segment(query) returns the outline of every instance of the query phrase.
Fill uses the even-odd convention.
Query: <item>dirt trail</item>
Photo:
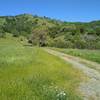
[[[86,60],[76,57],[72,56],[62,53],[60,53],[60,52],[49,49],[43,49],[50,54],[57,56],[66,61],[72,64],[73,66],[74,67],[79,69],[83,71],[85,75],[88,75],[86,76],[90,79],[88,81],[80,83],[79,91],[81,92],[84,100],[100,100],[100,73],[96,70],[89,67],[88,66],[88,65],[93,67],[100,68],[100,64],[97,64],[97,63]]]

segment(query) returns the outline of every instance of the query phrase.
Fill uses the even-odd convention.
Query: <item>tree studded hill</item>
[[[53,19],[51,19],[47,17],[40,17],[36,15],[24,14],[20,14],[22,15],[12,16],[1,16],[0,19],[0,37],[6,37],[6,33],[10,33],[15,37],[23,36],[27,37],[29,43],[30,43],[33,45],[44,46],[48,46],[64,48],[71,48],[88,49],[100,49],[100,21],[94,21],[86,23],[78,22],[66,22]]]

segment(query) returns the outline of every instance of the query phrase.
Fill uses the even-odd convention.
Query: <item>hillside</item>
[[[88,49],[100,49],[100,21],[94,21],[86,23],[76,22],[65,22],[49,18],[44,16],[45,17],[40,17],[36,15],[32,16],[34,15],[26,14],[21,14],[23,15],[11,16],[1,16],[0,19],[0,37],[6,37],[6,33],[10,33],[13,34],[14,37],[24,36],[27,38],[28,42],[32,44],[32,45],[47,46],[57,47],[64,48],[71,48]]]
[[[100,62],[99,57],[100,59],[100,50],[92,50],[70,49],[66,49],[66,48],[83,48],[83,47],[83,43],[79,43],[83,38],[86,43],[84,45],[89,47],[84,47],[84,48],[93,49],[99,49],[99,37],[100,39],[99,34],[93,32],[92,34],[88,33],[81,28],[80,30],[79,26],[83,27],[84,25],[84,29],[90,28],[95,29],[92,27],[97,25],[92,23],[98,23],[96,22],[87,23],[71,23],[54,20],[48,18],[29,15],[19,15],[17,16],[11,16],[1,17],[0,24],[1,29],[0,46],[0,100],[56,100],[92,100],[99,100],[100,98]],[[44,46],[65,47],[65,49],[64,49],[60,48],[50,48],[43,47]],[[39,22],[34,25],[35,21]],[[88,41],[85,41],[86,37]],[[69,43],[69,46],[66,44]],[[92,40],[90,39],[94,39],[94,41]]]

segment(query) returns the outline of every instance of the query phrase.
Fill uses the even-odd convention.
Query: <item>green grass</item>
[[[75,69],[69,64],[62,60],[57,57],[51,55],[47,53],[40,48],[35,47],[23,46],[22,43],[19,42],[19,39],[0,39],[0,100],[81,100],[81,96],[80,95],[76,90],[79,85],[79,84],[82,79],[81,77],[85,76],[80,72],[81,71]]]
[[[53,49],[67,54],[71,54],[70,55],[79,57],[92,61],[99,63],[100,63],[100,50],[89,50],[75,49],[63,49],[55,48],[51,48]]]

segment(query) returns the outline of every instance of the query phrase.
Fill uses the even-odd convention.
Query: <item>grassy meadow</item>
[[[55,48],[51,48],[53,49],[67,54],[71,54],[70,55],[79,57],[92,61],[99,63],[100,63],[100,50],[93,50],[79,49],[63,49]]]
[[[42,48],[27,46],[24,45],[24,41],[20,41],[20,39],[11,38],[13,39],[7,38],[9,39],[0,39],[0,100],[80,100],[82,99],[79,92],[78,93],[77,88],[82,79],[81,77],[85,76],[79,71],[80,70],[75,69],[68,63],[62,60],[57,57],[51,55],[45,52]]]

